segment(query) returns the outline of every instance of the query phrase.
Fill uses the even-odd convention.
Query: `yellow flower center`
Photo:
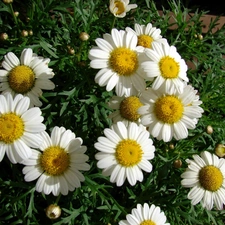
[[[119,164],[125,167],[131,167],[138,164],[141,161],[143,152],[140,145],[134,140],[127,139],[125,140],[120,141],[116,147],[116,151],[115,156]]]
[[[138,66],[138,60],[137,53],[134,51],[124,47],[120,47],[115,49],[111,52],[109,60],[110,64],[110,65],[114,71],[120,75],[125,76],[129,76],[131,75],[137,70]]]
[[[0,142],[3,142],[7,144],[13,143],[14,141],[18,139],[23,135],[24,131],[24,123],[23,121],[20,117],[13,113],[8,113],[0,116]]]
[[[145,35],[139,35],[138,37],[138,41],[137,45],[140,46],[142,46],[146,48],[151,48],[151,45],[153,41],[153,38],[151,36]]]
[[[165,123],[172,124],[180,120],[182,117],[184,109],[182,102],[175,96],[170,96],[170,95],[168,96],[164,96],[160,98],[155,102],[154,111],[157,118],[161,121]]]
[[[63,174],[68,168],[70,164],[70,157],[67,151],[64,149],[58,146],[51,146],[44,150],[43,153],[40,158],[40,164],[43,170],[48,174],[52,176],[55,176]]]
[[[23,94],[29,92],[32,88],[34,86],[35,80],[35,75],[33,71],[30,67],[23,65],[19,65],[21,66],[17,66],[10,71],[8,77],[9,87],[10,85],[11,89],[17,93]]]
[[[122,117],[130,121],[134,121],[133,122],[137,121],[140,117],[140,116],[137,112],[138,108],[143,105],[140,101],[138,97],[134,96],[131,96],[126,98],[121,102],[120,107],[120,113]]]
[[[159,65],[162,76],[166,79],[170,79],[177,78],[178,76],[180,67],[178,63],[172,58],[168,56],[167,56],[165,57],[164,57],[160,60]]]
[[[114,4],[115,5],[114,9],[117,8],[117,11],[114,13],[117,15],[119,15],[123,13],[124,11],[125,13],[125,6],[123,2],[119,1],[115,1]]]
[[[156,225],[156,223],[151,220],[144,220],[144,221],[139,224],[141,225]]]
[[[221,187],[223,183],[223,179],[224,179],[222,174],[219,168],[216,167],[212,165],[209,165],[202,168],[199,173],[199,181],[201,185],[204,189],[212,192],[216,191]]]

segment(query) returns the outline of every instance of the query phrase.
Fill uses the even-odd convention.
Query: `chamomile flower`
[[[148,128],[151,135],[159,140],[166,142],[170,141],[173,137],[178,140],[186,138],[188,135],[188,129],[193,129],[195,128],[199,118],[202,116],[203,110],[199,105],[202,103],[199,99],[199,95],[196,95],[197,91],[190,85],[186,85],[181,95],[175,89],[172,93],[170,92],[169,94],[161,91],[150,88],[143,92],[142,91],[141,101],[145,104],[138,109],[138,112],[141,116],[141,123]]]
[[[141,46],[144,48],[151,48],[153,42],[163,43],[167,43],[167,40],[160,35],[161,34],[161,30],[159,28],[153,27],[151,23],[149,23],[146,25],[141,25],[136,23],[134,27],[134,31],[132,28],[128,27],[127,26],[126,31],[130,31],[137,35],[138,39],[137,46]]]
[[[83,175],[80,170],[84,171],[88,171],[91,167],[85,162],[88,160],[88,156],[84,154],[86,151],[86,146],[82,146],[82,139],[78,137],[75,137],[75,135],[71,130],[67,130],[63,127],[57,127],[57,126],[53,128],[50,137],[47,132],[42,132],[43,141],[39,146],[40,151],[34,149],[32,156],[28,159],[21,162],[26,165],[23,169],[23,173],[25,174],[24,180],[28,182],[38,179],[36,185],[36,191],[41,192],[47,195],[51,193],[55,196],[60,194],[67,195],[69,191],[74,191],[75,188],[79,188],[81,186],[81,182],[85,180]]]
[[[143,182],[143,175],[142,170],[143,170],[149,173],[152,171],[152,164],[148,161],[154,158],[154,154],[155,148],[152,141],[149,137],[149,133],[140,126],[133,122],[126,127],[123,122],[118,122],[112,125],[111,129],[107,127],[104,131],[105,137],[99,137],[98,142],[93,145],[99,151],[95,156],[98,161],[97,166],[98,168],[103,169],[102,173],[106,176],[110,176],[110,182],[114,183],[118,186],[122,186],[127,178],[128,182],[133,186],[138,181]]]
[[[41,57],[34,54],[32,49],[28,48],[23,50],[21,54],[20,59],[12,52],[7,53],[4,57],[4,61],[2,63],[3,69],[0,70],[0,92],[4,93],[9,92],[13,95],[17,94],[21,94],[27,96],[31,99],[31,106],[35,105],[36,106],[41,106],[42,102],[38,99],[42,94],[42,89],[49,90],[54,89],[55,86],[53,82],[49,80],[54,76],[52,69],[48,68],[48,64],[50,61],[50,59]]]
[[[120,121],[124,122],[127,127],[128,123],[133,122],[140,124],[140,116],[137,111],[139,107],[143,105],[138,95],[130,95],[132,96],[124,97],[126,96],[121,97],[117,96],[112,96],[108,103],[109,107],[114,110],[109,116],[113,123]]]
[[[126,32],[123,30],[112,29],[111,34],[104,34],[103,38],[97,38],[96,41],[97,46],[92,48],[89,52],[90,66],[96,69],[100,69],[100,71],[96,74],[95,78],[95,82],[102,86],[106,86],[106,90],[110,91],[115,88],[116,95],[121,96],[125,95],[130,96],[134,89],[140,91],[145,89],[146,85],[145,81],[141,75],[143,72],[140,66],[137,43],[137,36],[130,32]]]
[[[180,93],[182,92],[186,82],[190,81],[187,76],[187,66],[183,58],[182,59],[175,46],[171,46],[167,43],[163,43],[153,42],[152,45],[152,49],[145,49],[145,53],[148,59],[146,62],[142,62],[141,66],[145,72],[144,76],[145,80],[155,78],[152,84],[152,88],[156,90],[161,88],[165,88],[167,92],[176,90]]]
[[[201,202],[202,206],[210,211],[212,209],[214,204],[218,210],[222,210],[225,203],[225,158],[219,158],[214,154],[207,151],[203,151],[200,155],[193,155],[193,160],[189,159],[185,160],[188,164],[188,168],[186,170],[180,177],[184,179],[181,182],[182,186],[188,188],[192,188],[189,192],[187,197],[191,200],[191,204],[195,205]]]
[[[32,154],[32,148],[36,148],[41,144],[42,140],[40,133],[44,131],[46,128],[42,122],[44,118],[41,115],[41,110],[37,107],[29,108],[30,102],[29,98],[19,94],[13,98],[10,92],[4,95],[0,95],[0,160],[1,162],[6,152],[6,154],[11,163],[19,163],[25,159],[29,158]]]
[[[137,208],[132,209],[131,214],[129,214],[126,216],[126,220],[121,220],[119,223],[119,225],[171,225],[168,223],[166,223],[167,218],[166,217],[164,213],[164,212],[161,211],[160,207],[153,205],[155,204],[149,205],[146,203],[144,203],[143,207],[141,204],[137,204]]]
[[[126,16],[126,13],[130,11],[132,9],[133,9],[137,8],[137,4],[129,4],[129,0],[110,0],[110,4],[109,8],[111,13],[116,17],[122,18]]]

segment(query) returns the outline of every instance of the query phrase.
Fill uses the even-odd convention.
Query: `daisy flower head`
[[[28,159],[23,161],[24,166],[23,171],[25,181],[29,182],[38,179],[36,185],[36,191],[41,192],[47,195],[51,193],[55,196],[60,194],[67,195],[69,191],[74,191],[75,188],[79,188],[81,186],[81,182],[85,180],[83,175],[80,170],[84,171],[88,171],[91,167],[85,162],[88,160],[88,156],[84,154],[86,151],[86,146],[82,146],[82,139],[76,136],[71,130],[67,130],[63,127],[57,127],[57,126],[52,129],[51,136],[46,132],[42,132],[43,141],[38,149],[41,151],[33,150],[32,156]]]
[[[40,133],[44,131],[46,128],[42,122],[44,118],[41,115],[41,111],[39,107],[29,108],[30,102],[29,98],[19,94],[14,97],[9,92],[4,95],[0,95],[0,160],[1,162],[6,152],[6,154],[11,163],[15,164],[20,163],[25,159],[29,158],[32,154],[32,148],[38,147],[42,141]]]
[[[152,84],[152,88],[156,90],[162,88],[164,88],[168,93],[171,89],[172,93],[175,88],[180,93],[181,93],[186,82],[190,81],[187,76],[187,66],[183,58],[182,59],[175,46],[171,46],[167,43],[163,43],[153,42],[152,45],[152,49],[145,49],[145,53],[148,59],[147,61],[140,63],[145,73],[143,75],[145,79],[150,79],[155,78]]]
[[[193,129],[195,128],[199,118],[202,116],[203,110],[199,105],[202,103],[199,99],[197,92],[191,85],[186,85],[182,94],[175,90],[171,93],[166,93],[159,90],[155,90],[150,88],[143,92],[141,96],[141,101],[145,104],[139,108],[138,112],[141,116],[141,122],[144,126],[148,127],[148,130],[152,136],[157,138],[158,140],[162,140],[166,142],[170,141],[173,137],[177,140],[183,139],[188,136],[188,129]]]
[[[48,64],[50,61],[50,59],[41,57],[36,55],[31,48],[28,48],[23,50],[21,54],[20,59],[12,52],[7,53],[4,57],[2,64],[3,69],[0,70],[0,91],[3,93],[9,92],[13,95],[17,94],[21,94],[28,97],[32,100],[30,102],[31,106],[35,105],[36,106],[41,106],[42,102],[38,99],[42,94],[42,89],[49,90],[56,88],[54,84],[50,79],[54,76],[52,69],[48,68]]]
[[[126,13],[130,11],[132,9],[133,9],[137,8],[137,4],[129,4],[129,0],[110,0],[110,4],[109,8],[111,13],[116,17],[122,18],[126,16]]]
[[[166,217],[163,211],[161,211],[160,207],[153,205],[155,204],[149,205],[146,203],[142,204],[144,205],[138,204],[137,203],[137,207],[133,209],[132,210],[130,215],[129,213],[126,217],[126,220],[121,220],[119,223],[119,225],[170,225],[170,223],[166,223],[167,218]]]
[[[111,32],[111,34],[104,34],[102,38],[97,38],[96,41],[97,46],[93,47],[89,52],[90,66],[95,69],[100,69],[100,71],[96,74],[95,78],[95,82],[102,86],[106,86],[106,90],[110,91],[115,88],[116,95],[121,96],[126,95],[130,96],[134,88],[137,92],[145,89],[146,85],[145,81],[141,75],[143,71],[140,66],[138,50],[137,43],[137,36],[130,32],[126,32],[123,30],[118,30],[114,28]]]
[[[133,186],[138,181],[143,182],[143,175],[142,170],[149,173],[152,171],[152,164],[148,161],[154,158],[155,148],[152,141],[149,137],[148,131],[144,130],[143,126],[139,126],[133,122],[126,127],[124,123],[120,121],[115,124],[113,124],[111,128],[105,128],[104,133],[105,137],[99,137],[98,142],[93,145],[99,152],[94,156],[98,160],[97,165],[98,168],[103,169],[103,176],[110,176],[110,182],[114,183],[118,186],[122,186],[127,178],[128,182]]]
[[[193,160],[187,158],[188,167],[185,172],[181,174],[181,178],[183,178],[181,181],[182,186],[188,188],[192,188],[189,192],[187,197],[191,200],[191,205],[195,205],[201,202],[202,206],[208,210],[212,210],[214,203],[218,210],[222,210],[225,203],[225,159],[217,157],[216,155],[211,153],[207,151],[203,151],[200,155],[193,155]]]
[[[163,43],[167,43],[167,39],[161,37],[163,36],[159,35],[161,34],[161,30],[159,28],[153,27],[151,23],[149,23],[146,25],[141,25],[136,23],[134,27],[134,31],[132,28],[128,27],[127,26],[126,31],[130,31],[134,33],[138,38],[137,46],[141,46],[144,48],[149,48],[151,49],[153,41],[154,42]]]
[[[138,95],[132,95],[127,97],[123,96],[122,97],[116,96],[112,96],[108,103],[109,107],[114,110],[109,116],[110,119],[112,119],[112,122],[115,123],[119,121],[122,121],[127,127],[128,123],[133,122],[140,124],[140,116],[138,113],[137,109],[143,105]]]

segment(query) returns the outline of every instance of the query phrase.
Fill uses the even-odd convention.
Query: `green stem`
[[[190,137],[189,141],[193,141],[200,137],[201,136],[206,132],[204,131],[201,132],[197,134],[191,138]]]
[[[77,59],[79,63],[81,59],[81,57],[82,52],[85,42],[85,41],[82,41],[79,47],[79,52],[78,50]]]
[[[15,17],[15,13],[12,6],[12,3],[9,4],[10,11],[13,17],[15,24],[18,25],[18,21],[16,15]]]
[[[116,18],[115,15],[111,25],[111,31],[113,29],[115,25]]]
[[[116,198],[114,198],[103,188],[102,187],[103,192],[107,195],[108,195],[108,198],[109,196],[114,203],[120,210],[120,211],[124,213],[125,216],[127,213],[120,205],[115,199]]]
[[[48,103],[48,101],[42,94],[40,97],[44,102]]]
[[[57,206],[60,199],[61,195],[61,192],[56,199],[55,204],[57,204]]]

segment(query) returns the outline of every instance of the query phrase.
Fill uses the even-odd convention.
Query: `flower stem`
[[[113,29],[115,25],[116,18],[115,15],[111,25],[111,31]]]
[[[10,3],[9,6],[11,14],[13,17],[15,24],[18,25],[18,21],[16,16],[15,15],[12,5],[12,3]]]
[[[45,102],[48,103],[48,100],[42,95],[38,96]]]
[[[61,197],[61,192],[57,197],[55,203],[56,204],[58,205],[58,203]]]

